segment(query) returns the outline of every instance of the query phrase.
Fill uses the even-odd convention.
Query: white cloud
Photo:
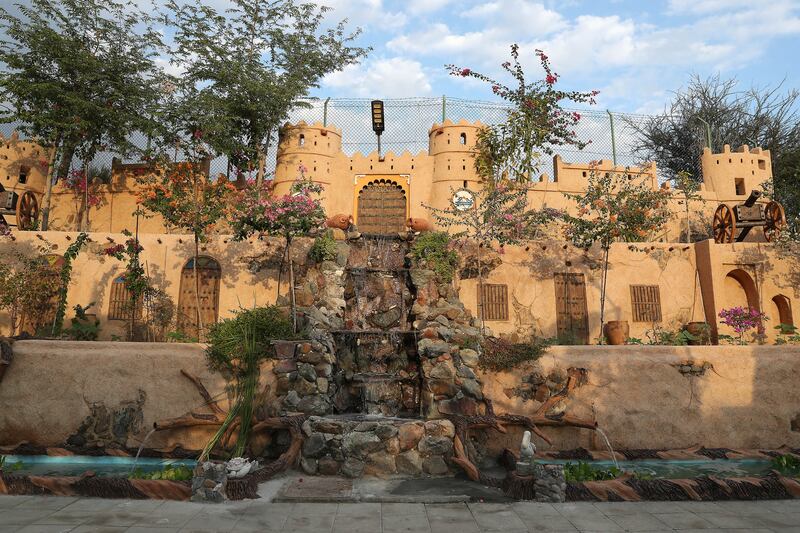
[[[320,4],[330,7],[332,11],[328,13],[328,19],[337,21],[345,18],[353,25],[374,29],[385,29],[400,28],[406,24],[408,17],[403,11],[393,12],[383,5],[382,0],[320,0]]]
[[[380,97],[391,98],[429,95],[433,90],[420,62],[402,57],[392,57],[392,58],[369,60],[361,64],[348,66],[344,70],[325,76],[322,86],[338,90],[350,96],[365,97]]]
[[[567,24],[564,18],[556,11],[546,8],[542,3],[525,0],[495,0],[495,1],[483,3],[465,11],[462,16],[469,19],[484,20],[490,20],[494,27],[503,28],[507,33],[518,32],[529,35],[545,35],[563,29]]]
[[[417,15],[436,12],[454,1],[452,0],[409,0],[405,7],[409,13]]]

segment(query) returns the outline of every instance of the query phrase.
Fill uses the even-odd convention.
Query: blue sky
[[[508,58],[508,45],[517,41],[522,47],[528,72],[538,72],[533,53],[536,47],[547,51],[565,89],[601,90],[598,106],[618,111],[650,113],[662,110],[672,91],[679,89],[693,73],[738,78],[742,88],[775,84],[784,80],[787,87],[800,87],[800,0],[656,0],[565,0],[559,1],[537,0],[323,0],[334,9],[332,17],[345,18],[365,31],[358,41],[375,49],[363,63],[326,77],[316,95],[339,97],[401,97],[442,95],[491,100],[491,92],[476,80],[449,77],[443,67],[448,62],[490,74],[500,74],[498,65]]]

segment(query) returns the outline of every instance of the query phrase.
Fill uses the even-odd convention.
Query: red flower
[[[461,70],[460,75],[464,77],[468,76],[471,74],[471,70],[468,68],[466,68]]]
[[[552,85],[557,81],[557,77],[551,74],[548,74],[545,81],[548,85]]]

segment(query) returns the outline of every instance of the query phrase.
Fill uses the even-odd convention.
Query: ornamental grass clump
[[[730,308],[721,310],[718,316],[722,319],[720,323],[730,327],[737,335],[736,339],[737,344],[746,344],[744,337],[745,333],[755,330],[759,333],[763,332],[763,322],[769,319],[766,315],[755,308],[737,306]]]
[[[428,232],[418,235],[411,247],[411,252],[414,264],[418,266],[423,266],[434,271],[440,282],[449,283],[453,280],[459,260],[458,254],[449,247],[451,239],[447,233],[441,232]]]
[[[238,436],[231,457],[242,457],[246,447],[252,425],[254,408],[256,401],[256,392],[259,383],[261,362],[273,357],[274,351],[272,341],[278,339],[286,340],[296,338],[290,319],[276,305],[237,311],[233,319],[226,319],[209,327],[208,332],[208,346],[206,353],[210,368],[228,375],[232,379],[233,404],[221,426],[205,447],[200,456],[200,461],[205,460],[212,451],[238,420]]]
[[[481,344],[481,351],[479,359],[479,365],[482,369],[495,372],[509,371],[524,363],[538,360],[553,343],[552,339],[535,338],[527,342],[519,343],[514,343],[505,339],[490,337],[486,337]]]

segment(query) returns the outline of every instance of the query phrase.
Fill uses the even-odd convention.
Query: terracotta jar
[[[629,325],[627,321],[608,321],[604,327],[604,334],[609,345],[624,345],[626,340],[629,338]]]
[[[697,338],[697,340],[689,340],[688,345],[706,345],[710,344],[710,326],[705,322],[688,322],[684,329],[690,334]]]

